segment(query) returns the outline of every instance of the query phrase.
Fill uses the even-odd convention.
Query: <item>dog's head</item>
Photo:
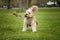
[[[39,9],[38,8],[37,6],[34,6],[30,7],[27,11],[26,9],[25,17],[33,17],[35,12]]]
[[[31,10],[27,10],[25,14],[25,17],[33,17],[33,14]]]

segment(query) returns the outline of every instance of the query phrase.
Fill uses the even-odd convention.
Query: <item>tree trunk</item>
[[[37,5],[39,0],[32,0],[32,4],[31,2],[32,5]]]
[[[31,5],[31,0],[28,0],[28,7],[32,6]]]
[[[7,9],[8,9],[12,8],[10,6],[10,1],[12,0],[8,0]]]

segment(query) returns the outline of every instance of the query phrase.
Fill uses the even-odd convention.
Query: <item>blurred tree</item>
[[[28,0],[28,7],[32,6],[31,5],[31,1],[33,0]]]
[[[60,0],[56,0],[59,5],[60,8]]]
[[[10,9],[11,8],[10,5],[11,0],[1,0],[3,3],[3,5],[7,5],[7,9]]]
[[[38,1],[40,0],[32,0],[31,4],[33,5],[34,4],[38,4]]]
[[[7,0],[8,4],[7,3],[7,8],[10,9],[11,8],[10,5],[11,0]]]
[[[3,4],[1,0],[0,1],[0,8],[1,6],[1,9]]]
[[[22,10],[23,10],[24,4],[24,0],[19,0],[19,9]]]

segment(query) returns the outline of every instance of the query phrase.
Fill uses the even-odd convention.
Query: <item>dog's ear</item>
[[[31,8],[33,12],[37,12],[38,10],[38,6],[32,6]]]

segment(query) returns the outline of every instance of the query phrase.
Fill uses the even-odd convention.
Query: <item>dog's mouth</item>
[[[26,17],[28,19],[33,18],[33,16],[31,17],[25,15],[24,17]]]
[[[30,15],[26,14],[23,16],[28,19],[30,19],[34,17],[32,16],[28,16]]]
[[[27,14],[25,14],[24,17],[29,17],[29,15]]]
[[[24,17],[29,17],[25,15],[24,15]]]

